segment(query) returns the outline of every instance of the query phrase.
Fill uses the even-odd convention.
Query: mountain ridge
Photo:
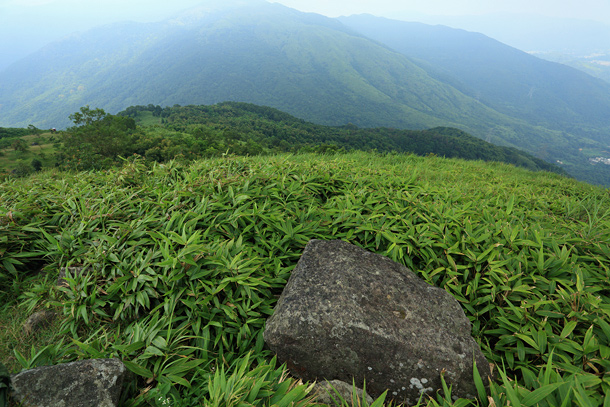
[[[143,119],[143,112],[153,112],[153,116],[160,117],[162,124],[155,125],[169,130],[176,131],[192,136],[206,134],[210,141],[224,136],[223,132],[236,133],[243,144],[250,145],[258,144],[268,151],[278,152],[293,152],[308,148],[333,150],[337,149],[370,151],[375,150],[381,153],[413,153],[419,155],[431,154],[451,158],[504,162],[535,171],[542,170],[567,175],[563,169],[515,148],[498,146],[492,144],[454,128],[440,127],[423,130],[403,130],[388,128],[359,128],[352,124],[341,126],[326,126],[305,121],[274,108],[239,102],[224,102],[215,105],[201,106],[178,106],[162,108],[158,106],[133,106],[117,114],[138,119]],[[232,151],[226,144],[215,149]],[[140,155],[147,156],[146,151],[138,151]]]
[[[438,70],[453,77],[452,85],[462,92],[478,99],[499,112],[525,120],[531,123],[562,131],[577,131],[577,127],[584,124],[609,127],[606,117],[610,116],[610,84],[570,67],[541,59],[481,34],[453,28],[394,20],[366,15],[339,18],[343,23],[367,36],[409,57],[426,62]],[[601,136],[592,132],[581,132],[582,136],[610,139],[610,131]],[[582,100],[578,94],[588,95],[589,101]],[[420,38],[425,41],[413,40]]]
[[[112,26],[113,31],[121,28],[118,38],[133,37],[132,41],[138,41],[138,50],[129,49],[131,62],[136,58],[138,54],[142,55],[144,70],[154,70],[154,64],[167,65],[166,61],[182,59],[180,68],[184,70],[169,75],[154,77],[157,95],[151,94],[150,90],[141,91],[138,100],[126,98],[123,103],[113,106],[103,92],[88,93],[86,98],[80,98],[82,106],[87,98],[97,97],[103,103],[102,107],[111,110],[119,110],[142,100],[155,104],[171,105],[177,103],[184,104],[195,103],[214,103],[226,100],[241,100],[251,98],[257,100],[244,100],[260,104],[271,105],[300,115],[308,119],[313,115],[306,110],[312,109],[322,124],[343,124],[348,121],[358,121],[356,120],[335,119],[326,111],[328,106],[318,109],[311,103],[306,105],[298,103],[299,97],[296,93],[303,93],[303,87],[308,87],[310,91],[321,88],[325,91],[334,87],[338,88],[336,94],[341,99],[329,100],[337,109],[341,110],[341,105],[362,97],[362,92],[366,93],[364,102],[376,103],[391,111],[384,119],[375,121],[375,116],[367,118],[371,125],[390,124],[399,127],[410,126],[416,128],[421,128],[439,125],[456,125],[452,120],[456,117],[431,117],[432,108],[421,102],[422,97],[412,96],[417,89],[410,87],[399,89],[404,100],[400,108],[395,108],[392,98],[397,96],[395,78],[381,78],[369,77],[363,80],[359,76],[358,70],[364,71],[376,68],[370,66],[370,62],[362,59],[353,61],[351,66],[342,62],[332,54],[343,53],[343,61],[353,57],[353,53],[345,52],[345,47],[368,47],[368,51],[377,52],[366,56],[371,56],[373,60],[385,60],[389,57],[393,58],[394,76],[398,76],[402,83],[415,82],[421,83],[430,81],[426,73],[407,59],[389,55],[391,51],[377,47],[361,36],[351,35],[341,38],[343,49],[337,46],[329,47],[323,44],[330,33],[317,31],[307,38],[300,40],[302,44],[298,46],[288,44],[277,46],[277,38],[269,38],[269,33],[261,32],[260,22],[256,25],[244,24],[242,18],[241,33],[235,31],[235,26],[221,27],[226,21],[217,19],[213,23],[221,26],[220,31],[209,30],[203,37],[193,38],[193,31],[178,31],[175,26],[157,25],[157,33],[161,29],[169,33],[159,46],[169,48],[179,48],[164,55],[164,60],[158,60],[159,49],[148,50],[143,42],[150,33],[126,32],[127,28],[140,29],[146,26],[125,24],[118,26]],[[214,77],[220,83],[229,65],[233,63],[233,77],[239,79],[247,76],[247,72],[240,72],[234,68],[242,62],[237,54],[248,51],[252,53],[254,49],[258,49],[260,56],[255,62],[264,64],[264,70],[259,67],[260,75],[268,74],[267,82],[284,81],[282,90],[284,94],[278,96],[277,91],[273,89],[253,89],[253,84],[246,81],[235,84],[231,81],[214,87],[208,85],[207,94],[214,92],[216,97],[205,100],[188,100],[188,92],[184,91],[186,98],[182,95],[177,98],[172,98],[168,87],[175,91],[175,78],[179,76],[190,76],[181,87],[192,89],[194,85],[201,86],[201,76],[195,80],[191,79],[197,75],[194,71],[203,68],[209,73],[205,78],[209,84]],[[87,87],[105,87],[104,83],[113,83],[115,87],[127,89],[138,81],[138,77],[123,80],[126,76],[123,64],[113,68],[114,74],[103,78],[103,82],[92,80]],[[313,14],[297,12],[284,6],[274,5],[275,9],[301,18],[306,17],[305,22],[309,23],[311,19],[326,21],[334,26],[343,26],[334,20]],[[436,102],[441,101],[451,108],[463,109],[459,106],[450,106],[457,96],[454,91],[439,84],[434,84],[437,88]],[[249,34],[267,35],[266,41],[275,40],[273,46],[260,42],[249,44],[244,41],[243,31],[249,29]],[[95,30],[88,33],[89,37],[80,37],[73,40],[94,42],[101,41],[104,46],[111,42],[112,37],[97,39]],[[270,59],[282,57],[285,65],[284,70],[279,72],[273,72],[273,68],[269,63]],[[188,46],[197,47],[202,40],[213,46],[196,53],[188,52]],[[296,107],[288,109],[276,100],[283,98],[297,99]],[[62,90],[60,98],[70,94],[74,100],[81,90],[77,87]],[[88,61],[77,61],[83,70],[86,64],[92,65],[100,59],[91,54]],[[64,49],[55,50],[55,54],[70,55],[70,44],[64,43]],[[312,53],[305,58],[301,55],[304,45],[308,50],[315,49],[317,54]],[[304,34],[302,30],[296,33],[294,28],[292,32],[284,32],[285,38],[292,40],[288,35]],[[289,89],[289,84],[300,81],[302,86],[298,89]],[[220,52],[225,60],[220,68],[213,63],[220,58]],[[6,124],[23,124],[32,118],[29,114],[21,118],[22,122]],[[117,51],[105,58],[121,58]],[[316,86],[315,81],[325,80],[324,87]],[[323,96],[318,89],[318,94],[309,95],[310,98],[319,98]],[[10,81],[16,85],[20,81],[18,76]],[[38,94],[44,94],[49,90],[45,88],[38,90]],[[462,97],[461,104],[473,103]],[[253,69],[252,65],[240,64],[246,69]],[[26,71],[22,65],[15,70],[21,72]],[[11,107],[11,103],[5,100],[2,105]],[[55,120],[62,120],[66,123],[64,113],[63,117],[56,117]],[[236,40],[228,44],[231,36],[236,36]],[[1,88],[10,89],[10,85],[5,85],[5,80]],[[72,110],[76,110],[78,103],[72,103]],[[52,50],[46,49],[46,56],[51,59],[49,54]],[[49,125],[49,119],[39,125]],[[73,82],[81,77],[68,78]],[[347,28],[339,31],[346,35]],[[368,82],[377,81],[371,87]],[[359,125],[367,125],[362,119]],[[472,109],[472,106],[466,106],[465,110]],[[488,121],[497,121],[496,116]],[[349,118],[357,117],[353,112]],[[104,73],[97,71],[97,77]],[[399,118],[406,115],[410,116],[405,119]],[[334,37],[330,44],[337,41]],[[25,95],[30,96],[33,90]],[[105,51],[103,47],[97,51]],[[465,111],[459,114],[469,114]],[[201,66],[205,61],[206,67]],[[154,96],[158,100],[151,100]],[[226,35],[230,38],[221,38]],[[40,70],[36,73],[41,76]],[[234,86],[238,89],[229,89]],[[367,112],[358,112],[363,115]],[[349,116],[343,113],[344,118]],[[344,100],[344,95],[349,100]]]
[[[40,127],[65,127],[68,115],[85,105],[93,105],[115,113],[130,106],[150,103],[163,106],[218,103],[225,101],[239,101],[274,107],[304,119],[326,125],[354,124],[361,127],[388,127],[418,129],[437,127],[455,127],[495,144],[520,148],[551,162],[564,161],[571,172],[592,173],[578,178],[593,180],[604,167],[591,167],[579,152],[580,148],[597,152],[605,149],[603,130],[594,126],[574,134],[568,129],[547,127],[542,122],[529,122],[527,117],[513,117],[511,111],[497,111],[483,98],[460,91],[458,83],[440,75],[438,66],[398,51],[340,21],[311,13],[302,13],[284,6],[260,2],[241,8],[186,13],[159,23],[127,23],[99,28],[52,45],[0,73],[0,125],[7,127],[22,127],[32,123]]]

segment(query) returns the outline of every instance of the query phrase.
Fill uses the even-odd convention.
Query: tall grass
[[[14,352],[0,355],[15,367],[94,357],[120,357],[134,374],[125,393],[124,405],[281,405],[314,405],[307,395],[310,389],[285,375],[261,340],[265,322],[309,239],[343,239],[408,266],[429,283],[444,288],[458,300],[473,325],[473,335],[500,375],[490,390],[480,387],[480,400],[451,400],[450,382],[443,393],[423,404],[438,405],[610,405],[610,282],[610,207],[608,191],[555,175],[529,172],[505,165],[411,156],[356,153],[333,156],[310,155],[213,159],[184,164],[147,165],[135,159],[116,170],[84,173],[45,172],[27,179],[7,181],[0,185],[0,303],[21,309],[24,316],[38,308],[53,308],[61,314],[57,337],[66,338],[60,346],[43,344],[25,353],[16,342]],[[53,285],[60,266],[85,266],[89,272],[68,277],[67,288]]]

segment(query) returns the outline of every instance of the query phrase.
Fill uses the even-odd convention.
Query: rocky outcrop
[[[11,377],[12,392],[11,397],[26,407],[55,407],[59,406],[82,407],[113,407],[118,405],[123,381],[127,371],[123,363],[117,359],[92,359],[52,366],[46,366],[24,371]]]
[[[365,380],[367,392],[376,397],[388,388],[388,400],[393,399],[400,402],[415,403],[423,393],[432,395],[442,387],[441,374],[453,388],[452,395],[471,398],[477,395],[473,380],[473,360],[476,360],[481,377],[487,378],[491,375],[489,365],[478,345],[471,336],[471,325],[457,301],[444,290],[429,285],[405,267],[386,258],[342,241],[325,241],[313,240],[308,243],[279,300],[273,316],[268,319],[264,336],[266,343],[290,369],[291,373],[306,380],[339,380],[361,386]]]

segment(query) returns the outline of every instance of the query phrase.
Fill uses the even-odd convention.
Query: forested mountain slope
[[[502,113],[525,120],[529,123],[594,139],[610,145],[610,84],[573,68],[557,63],[546,61],[499,42],[482,34],[442,26],[392,20],[368,15],[359,15],[339,18],[341,22],[368,37],[376,40],[412,58],[423,61],[429,73],[437,79],[450,84],[466,94]]]
[[[439,127],[426,130],[408,130],[388,128],[360,128],[352,124],[337,127],[320,125],[305,121],[273,108],[238,102],[227,102],[214,105],[162,107],[158,106],[132,106],[118,114],[131,117],[142,123],[157,124],[151,127],[143,127],[142,141],[128,143],[130,149],[124,156],[136,153],[146,157],[155,155],[164,159],[172,159],[171,152],[178,151],[177,146],[181,146],[180,151],[187,151],[195,157],[210,156],[226,153],[247,155],[285,152],[359,150],[366,151],[412,153],[419,155],[433,155],[470,160],[494,161],[508,163],[535,171],[543,170],[567,175],[563,169],[515,148],[498,146],[472,136],[458,129],[445,127]]]
[[[68,114],[88,103],[109,111],[117,111],[134,104],[209,104],[228,100],[243,101],[272,106],[323,124],[391,125],[397,127],[421,128],[469,122],[474,128],[481,122],[509,121],[452,88],[433,79],[422,69],[403,56],[348,30],[339,22],[319,15],[302,13],[280,5],[254,1],[245,6],[217,10],[204,7],[190,11],[180,18],[155,24],[126,23],[102,27],[55,44],[6,70],[0,77],[2,123],[24,125],[33,122],[40,127],[65,126]]]
[[[495,110],[492,102],[475,94],[450,75],[439,75],[439,68],[408,57],[349,28],[337,20],[262,1],[243,2],[208,2],[173,19],[151,24],[123,23],[98,28],[53,44],[0,72],[0,127],[24,127],[31,123],[42,128],[67,127],[69,115],[83,106],[100,107],[113,114],[132,105],[152,104],[164,106],[213,104],[224,101],[239,101],[274,107],[317,124],[336,125],[354,124],[360,127],[389,127],[405,129],[422,129],[438,127],[454,127],[492,143],[523,149],[549,162],[561,162],[570,174],[590,182],[610,184],[610,166],[589,164],[588,157],[601,155],[605,148],[601,128],[591,120],[591,130],[579,125],[579,132],[557,128],[519,114],[512,109]],[[601,103],[590,114],[604,113],[606,104]]]

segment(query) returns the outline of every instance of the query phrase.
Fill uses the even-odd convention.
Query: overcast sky
[[[83,31],[93,26],[111,22],[128,20],[145,22],[161,20],[180,11],[202,3],[202,0],[0,0],[0,69],[4,68],[7,64],[32,52],[49,42],[76,31]],[[595,20],[610,24],[610,0],[410,0],[273,0],[285,5],[303,11],[320,13],[331,17],[354,14],[364,13],[415,21],[420,14],[439,15],[478,15],[490,13],[522,13]],[[203,0],[207,1],[224,1],[222,0]]]

